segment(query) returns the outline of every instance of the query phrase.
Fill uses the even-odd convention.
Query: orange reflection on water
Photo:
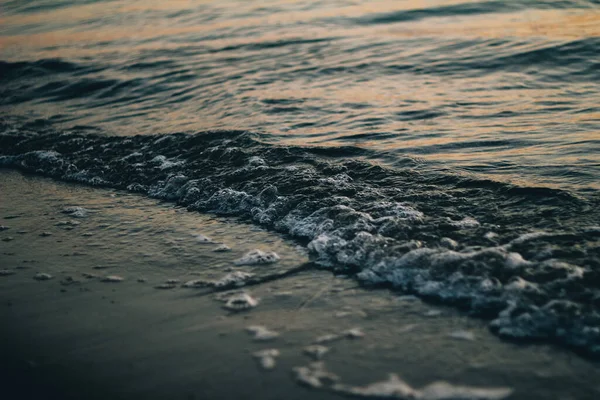
[[[524,53],[575,39],[600,37],[600,10],[530,10],[516,12],[444,16],[387,23],[367,23],[365,17],[399,12],[475,2],[480,0],[367,1],[347,7],[324,3],[309,9],[301,8],[307,1],[285,0],[268,1],[145,1],[95,3],[24,15],[0,17],[0,26],[16,29],[0,37],[1,58],[21,60],[45,58],[78,59],[88,57],[94,60],[115,53],[133,56],[146,50],[179,49],[186,46],[199,46],[217,50],[233,47],[235,51],[204,52],[184,67],[192,70],[196,62],[218,68],[220,73],[236,73],[236,65],[222,61],[227,57],[235,58],[237,45],[257,45],[293,39],[332,39],[327,55],[328,64],[322,63],[316,55],[298,54],[305,64],[301,67],[357,66],[356,53],[340,51],[339,47],[351,42],[354,48],[377,42],[395,45],[405,38],[430,38],[431,49],[445,41],[471,39],[519,38],[497,46],[498,51]],[[396,71],[382,77],[374,75],[367,80],[335,81],[319,82],[320,77],[301,75],[297,80],[274,79],[259,86],[240,89],[239,82],[224,80],[215,88],[202,89],[204,98],[229,93],[232,105],[224,102],[216,109],[194,113],[188,108],[164,107],[150,112],[133,106],[127,108],[146,116],[134,129],[165,132],[173,125],[196,130],[248,128],[281,126],[277,140],[296,145],[317,144],[326,141],[400,152],[404,148],[421,149],[420,157],[432,160],[487,164],[488,152],[450,147],[457,142],[471,143],[516,137],[541,138],[543,143],[556,142],[556,131],[545,132],[550,126],[562,127],[571,141],[598,141],[599,131],[573,132],[573,126],[600,121],[600,112],[569,113],[548,107],[540,133],[540,104],[562,101],[564,85],[555,89],[530,87],[527,82],[505,82],[511,75],[506,71],[501,82],[495,74],[481,74],[475,78],[447,78],[434,74],[403,73]],[[296,121],[265,113],[265,100],[278,98],[296,100],[313,99],[322,113],[308,116],[315,121],[313,125],[294,126]],[[399,45],[388,53],[367,52],[363,63],[393,66],[418,57],[429,49]],[[554,146],[494,147],[493,158],[525,159],[561,150],[559,140]],[[263,57],[259,67],[249,72],[259,78],[269,71],[279,77],[300,67],[293,62],[277,64],[276,58]],[[376,134],[381,131],[398,135],[389,139],[356,140],[354,134]],[[407,115],[422,110],[440,110],[435,118],[410,119]],[[568,97],[587,91],[582,85],[572,84]],[[111,71],[114,77],[127,81],[129,71]],[[27,33],[27,26],[42,25],[47,31]],[[451,150],[425,152],[427,147],[445,147]],[[349,103],[367,105],[367,111],[350,107]],[[264,51],[258,46],[258,50],[244,49],[245,54]],[[277,48],[270,48],[265,54],[279,54]],[[479,52],[476,44],[463,51]],[[569,160],[567,153],[560,160]],[[228,112],[227,107],[239,107]]]
[[[463,1],[410,1],[401,3],[385,1],[368,2],[355,6],[337,7],[321,7],[309,10],[273,12],[263,16],[249,16],[260,7],[261,3],[245,2],[233,2],[235,7],[222,6],[226,12],[234,14],[235,18],[218,18],[214,21],[194,23],[193,18],[182,25],[174,23],[165,16],[211,2],[172,1],[160,1],[127,3],[113,2],[82,5],[40,13],[0,17],[0,25],[7,27],[52,23],[52,32],[5,35],[0,36],[0,50],[15,46],[22,48],[79,45],[87,43],[127,40],[129,45],[136,46],[135,41],[153,39],[167,46],[170,37],[246,27],[263,27],[264,34],[250,38],[245,37],[219,41],[231,44],[267,41],[297,35],[315,37],[381,36],[440,37],[471,37],[475,38],[506,37],[546,37],[550,39],[594,37],[600,36],[600,10],[532,10],[515,13],[494,13],[492,18],[487,14],[463,16],[446,16],[414,21],[405,21],[392,24],[356,25],[351,27],[335,22],[335,18],[357,18],[373,13],[392,13],[467,2]],[[284,8],[295,1],[281,0],[268,5]],[[90,25],[90,21],[94,21],[103,17],[106,23]],[[201,43],[215,46],[224,44],[208,40]],[[162,12],[154,18],[147,18],[151,11]],[[299,22],[303,22],[301,29],[297,26]]]

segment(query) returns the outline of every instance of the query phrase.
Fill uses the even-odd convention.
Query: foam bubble
[[[315,362],[305,366],[292,368],[296,381],[301,384],[309,387],[318,389],[325,387],[330,387],[339,380],[338,376],[326,370],[323,362]]]
[[[199,288],[209,286],[213,283],[212,282],[201,279],[196,279],[192,280],[189,280],[182,284],[182,287],[189,288]]]
[[[236,287],[240,287],[245,285],[248,280],[255,276],[255,274],[238,271],[230,272],[218,280],[211,283],[213,286],[219,288]]]
[[[440,239],[440,246],[453,250],[457,249],[459,246],[458,242],[450,238],[444,237]]]
[[[328,185],[341,186],[347,185],[352,182],[352,178],[348,175],[344,173],[329,177],[319,179],[320,182]]]
[[[245,330],[253,335],[253,339],[256,341],[271,341],[279,337],[279,333],[271,330],[263,326],[254,325],[252,326],[248,326]]]
[[[237,294],[230,297],[226,302],[223,307],[231,311],[245,311],[255,307],[258,305],[258,300],[246,293],[240,293],[242,294]]]
[[[228,245],[224,244],[221,244],[212,251],[217,252],[227,252],[231,251],[231,249]]]
[[[361,328],[352,328],[342,332],[341,335],[347,338],[352,339],[363,338],[365,335]]]
[[[164,180],[160,180],[157,184],[153,185],[148,188],[148,195],[165,200],[176,200],[182,198],[186,192],[186,185],[189,181],[188,177],[182,174],[171,174]]]
[[[528,281],[518,276],[514,276],[516,277],[511,278],[510,282],[506,285],[505,284],[505,289],[511,291],[518,292],[541,293],[541,290],[537,284]]]
[[[408,399],[417,398],[418,394],[412,387],[402,380],[395,374],[390,374],[388,379],[384,381],[372,383],[363,387],[338,384],[333,387],[334,391],[360,397],[373,398]]]
[[[172,161],[168,159],[165,156],[161,155],[157,155],[149,162],[152,164],[156,167],[162,170],[168,169],[180,166],[184,164],[184,161]]]
[[[255,167],[260,166],[264,166],[266,165],[266,161],[262,158],[257,156],[253,156],[248,159],[248,165]]]
[[[508,397],[513,393],[512,389],[507,387],[485,388],[453,385],[447,382],[439,381],[428,385],[421,390],[418,397],[423,400],[452,400],[456,399],[467,400],[500,400]]]
[[[480,225],[479,221],[471,217],[466,217],[461,220],[458,221],[454,221],[450,220],[450,225],[451,225],[456,228],[461,229],[473,229],[479,227]]]
[[[65,220],[61,221],[60,221],[54,224],[56,226],[61,226],[74,227],[80,225],[80,222],[76,221],[69,220],[63,221]]]
[[[264,251],[257,249],[255,249],[245,254],[240,258],[234,261],[234,264],[239,266],[246,265],[260,265],[271,264],[277,262],[280,258],[275,252],[271,251]]]
[[[109,275],[102,278],[101,279],[102,282],[112,283],[116,283],[124,281],[124,278],[120,276],[116,275]]]
[[[425,218],[424,214],[413,206],[405,203],[382,201],[374,203],[364,211],[368,212],[373,218],[378,219],[392,216],[411,221],[421,221]]]
[[[214,243],[212,239],[202,234],[197,233],[199,234],[194,234],[193,236],[196,240],[198,243],[205,244],[210,244]]]
[[[410,399],[423,400],[497,400],[503,399],[511,395],[513,391],[511,388],[504,387],[492,388],[485,388],[454,385],[444,381],[435,382],[428,385],[419,390],[414,388],[395,374],[390,374],[387,380],[373,383],[365,386],[355,386],[343,384],[335,384],[332,389],[336,392],[363,398],[397,399],[402,400]]]
[[[273,369],[276,364],[276,359],[280,354],[279,350],[275,349],[264,349],[266,350],[261,350],[253,353],[253,355],[257,360],[262,369],[269,370]]]
[[[553,233],[538,231],[539,232],[534,232],[523,234],[518,237],[514,239],[508,244],[509,246],[526,243],[526,242],[542,238],[553,236]]]
[[[166,282],[154,286],[155,289],[164,290],[168,290],[176,288],[178,286],[174,283],[170,283]]]
[[[531,265],[531,262],[524,260],[521,254],[515,252],[511,252],[506,255],[505,264],[505,266],[510,269],[516,269]]]
[[[343,337],[338,334],[325,334],[327,335],[323,335],[316,338],[313,343],[318,344],[320,344],[332,342],[338,340],[342,338]]]
[[[329,352],[329,348],[325,346],[319,345],[311,345],[309,346],[308,346],[303,349],[303,353],[307,355],[316,361],[321,360],[324,356],[325,354]]]
[[[482,236],[486,239],[491,241],[498,237],[498,234],[490,231],[486,233]]]
[[[62,213],[68,214],[70,216],[77,218],[83,218],[87,217],[90,212],[90,210],[83,208],[85,207],[75,206],[71,206],[63,208]]]
[[[53,276],[47,273],[37,273],[34,277],[34,279],[40,281],[44,281],[48,280],[53,279]]]

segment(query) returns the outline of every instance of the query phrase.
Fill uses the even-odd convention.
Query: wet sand
[[[562,349],[546,345],[519,345],[501,341],[487,331],[485,322],[467,317],[454,310],[429,304],[385,290],[369,290],[359,287],[353,280],[315,269],[295,242],[238,221],[193,213],[164,203],[123,192],[70,185],[4,170],[0,171],[0,225],[9,228],[0,231],[0,270],[9,271],[0,278],[0,320],[1,382],[9,398],[22,399],[328,399],[341,398],[338,393],[304,387],[294,380],[292,369],[312,361],[302,351],[318,337],[358,327],[366,334],[362,338],[338,340],[325,345],[331,349],[322,360],[345,384],[362,385],[385,379],[392,371],[418,388],[438,379],[461,385],[513,388],[511,399],[593,399],[600,395],[600,372],[597,365]],[[244,288],[260,302],[257,307],[238,313],[225,310],[211,288],[183,288],[180,283],[196,279],[215,281],[230,272],[241,271],[264,277],[299,270],[284,277]],[[275,252],[282,258],[274,264],[236,266],[233,262],[254,248]],[[252,353],[273,347],[281,352],[272,371],[262,369]],[[258,324],[281,334],[272,341],[256,342],[245,329]],[[181,281],[167,289],[155,288],[173,278]],[[122,282],[102,282],[105,276],[122,276]],[[35,280],[37,273],[51,274],[52,280]],[[221,242],[229,246],[232,251],[214,252]],[[73,206],[84,208],[83,214],[72,214]],[[213,240],[205,244],[200,234]]]

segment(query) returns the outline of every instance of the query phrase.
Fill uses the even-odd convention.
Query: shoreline
[[[334,341],[324,359],[328,369],[339,375],[345,384],[362,385],[385,379],[389,373],[396,373],[418,388],[440,379],[454,384],[484,387],[508,387],[515,390],[510,399],[594,398],[600,394],[598,366],[563,349],[544,344],[520,345],[501,341],[487,330],[486,324],[447,307],[436,306],[386,290],[369,290],[358,286],[356,282],[318,270],[308,270],[248,288],[260,305],[244,313],[232,313],[205,291],[180,287],[180,283],[193,279],[215,280],[229,272],[241,271],[259,276],[289,271],[309,261],[295,244],[277,235],[234,220],[188,212],[172,205],[115,190],[88,188],[0,170],[0,224],[11,228],[0,232],[0,238],[13,237],[11,241],[0,241],[0,267],[15,273],[0,277],[0,317],[7,328],[2,330],[3,375],[6,386],[35,388],[30,397],[44,393],[47,398],[162,398],[201,399],[205,398],[326,399],[340,398],[339,394],[302,387],[293,379],[292,368],[310,363],[302,349],[320,336],[358,327],[366,334],[362,339]],[[282,259],[273,264],[236,266],[233,262],[255,248],[276,252]],[[281,353],[272,372],[262,370],[251,353],[267,348],[277,348]],[[247,326],[262,325],[281,334],[271,342],[255,342],[246,330]],[[198,233],[231,246],[232,252],[215,252],[218,243],[198,243]],[[68,206],[79,206],[91,212],[79,219],[62,212]],[[83,278],[82,274],[123,276],[122,283]],[[154,288],[172,278],[181,282],[165,291]],[[50,273],[54,278],[44,282],[32,279],[37,272]]]

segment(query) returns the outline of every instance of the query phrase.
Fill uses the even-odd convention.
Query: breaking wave
[[[235,131],[124,137],[11,128],[3,124],[0,136],[0,166],[36,173],[67,181],[123,189],[174,202],[191,210],[239,217],[288,235],[305,244],[316,263],[337,273],[352,274],[365,285],[382,285],[458,307],[476,316],[490,319],[490,328],[502,338],[551,341],[568,346],[589,356],[600,356],[600,199],[597,193],[575,195],[567,191],[544,188],[525,187],[457,175],[418,171],[410,166],[392,169],[355,159],[358,148],[335,149],[270,145],[263,142],[258,134]],[[355,158],[343,157],[346,152]]]

